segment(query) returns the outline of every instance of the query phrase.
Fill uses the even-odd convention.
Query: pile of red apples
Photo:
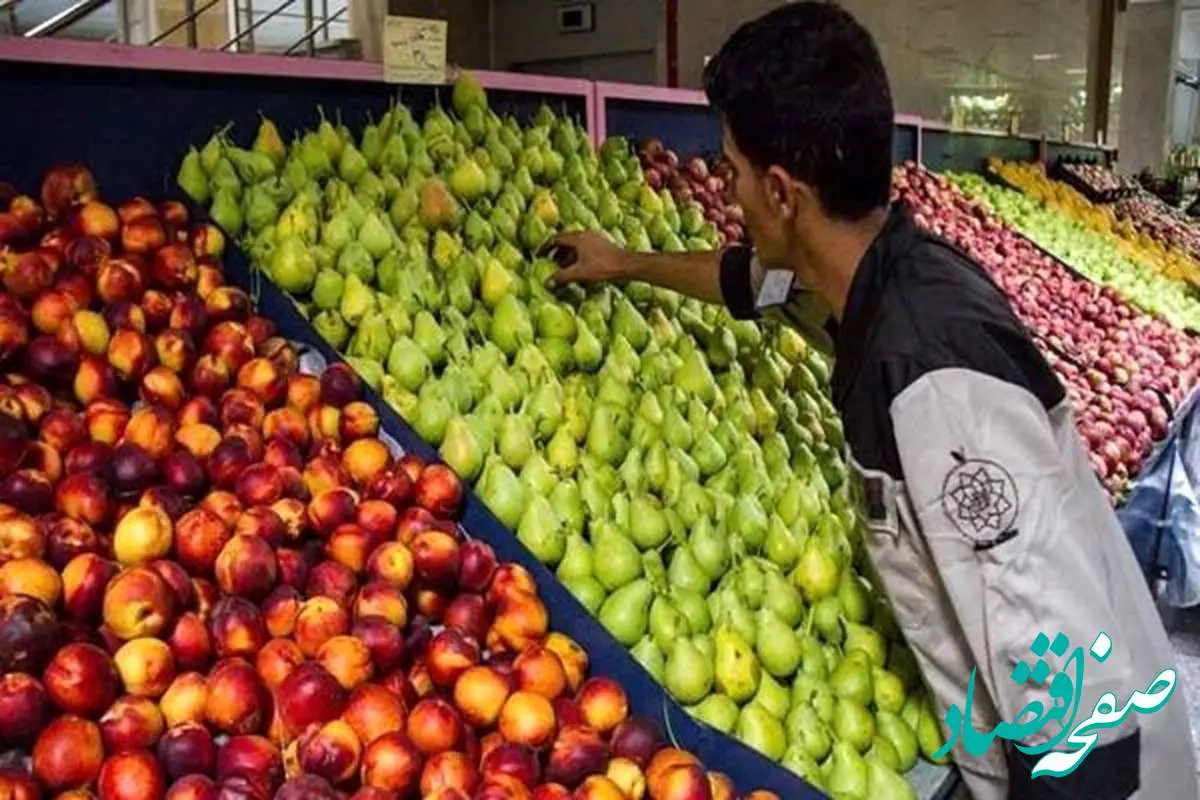
[[[1174,408],[1195,384],[1200,367],[1200,348],[1189,335],[1126,304],[1111,288],[1099,286],[1073,274],[943,178],[911,163],[897,169],[893,192],[910,207],[919,226],[949,241],[980,263],[1005,294],[1064,385],[1082,438],[1087,443],[1091,465],[1114,499],[1120,495],[1156,441],[1165,435],[1169,420],[1163,398]]]
[[[743,209],[729,197],[731,177],[729,164],[721,160],[711,169],[702,157],[696,156],[683,163],[675,151],[666,148],[660,140],[652,138],[642,143],[639,154],[647,184],[655,189],[667,188],[681,211],[689,203],[698,203],[706,220],[716,227],[722,243],[728,245],[744,242],[745,236]]]
[[[65,166],[48,174],[39,200],[19,195],[0,202],[0,754],[0,797],[121,800],[382,800],[420,797],[432,800],[729,800],[737,796],[730,780],[665,742],[655,725],[630,715],[627,694],[612,679],[588,676],[588,656],[571,638],[549,629],[548,613],[530,573],[465,535],[455,520],[463,498],[462,484],[446,466],[395,453],[378,437],[379,420],[353,371],[337,363],[317,377],[299,372],[297,353],[240,289],[222,284],[220,230],[205,224],[190,225],[185,206],[135,199],[114,208],[100,201],[88,170]]]

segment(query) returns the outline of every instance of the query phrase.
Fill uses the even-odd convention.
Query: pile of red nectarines
[[[396,454],[378,437],[379,421],[352,369],[336,363],[318,377],[299,372],[297,354],[238,288],[222,285],[220,230],[204,224],[189,227],[184,206],[136,199],[114,209],[99,201],[89,172],[77,167],[56,169],[45,179],[41,203],[24,196],[0,200],[0,686],[0,798],[294,800],[410,798],[502,800],[602,799],[713,800],[737,796],[730,780],[665,742],[655,725],[630,715],[625,691],[609,678],[587,676],[588,655],[569,637],[551,630],[532,575],[518,564],[498,562],[490,545],[466,537],[456,521],[463,485],[447,467]]]

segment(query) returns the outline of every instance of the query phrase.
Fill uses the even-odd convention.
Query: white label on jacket
[[[795,278],[794,273],[788,270],[768,270],[764,276],[756,302],[756,308],[761,309],[783,305],[790,297]]]

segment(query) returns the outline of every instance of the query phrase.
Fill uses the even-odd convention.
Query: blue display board
[[[899,165],[907,161],[918,161],[920,138],[920,129],[916,124],[908,123],[897,123],[894,129],[893,142],[893,164]]]
[[[661,102],[607,98],[600,101],[606,103],[606,136],[624,136],[636,141],[654,137],[660,139],[666,147],[683,156],[689,156],[717,152],[721,149],[722,127],[717,115],[709,106],[670,104]]]
[[[978,172],[982,170],[988,158],[994,156],[1009,161],[1034,162],[1040,159],[1040,141],[1033,139],[991,134],[922,128],[922,163],[933,171],[963,171]]]

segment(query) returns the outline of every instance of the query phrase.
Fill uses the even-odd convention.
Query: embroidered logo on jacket
[[[1018,531],[1014,527],[1018,512],[1019,497],[1015,482],[1010,474],[997,463],[984,459],[969,459],[960,451],[950,451],[955,464],[944,479],[941,498],[944,513],[960,534],[972,542],[976,550],[988,550],[1016,536]]]

